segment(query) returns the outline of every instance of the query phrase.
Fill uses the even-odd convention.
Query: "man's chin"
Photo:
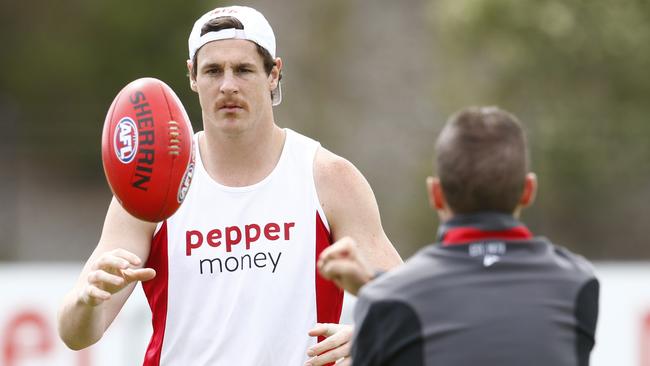
[[[242,133],[244,130],[244,125],[241,119],[223,119],[218,123],[219,129],[223,132],[228,134],[232,134],[236,135]]]

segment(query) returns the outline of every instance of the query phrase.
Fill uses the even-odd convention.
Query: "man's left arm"
[[[358,244],[356,248],[371,269],[385,271],[403,263],[399,255],[384,232],[381,222],[378,206],[372,189],[365,178],[353,164],[321,147],[316,155],[314,165],[314,178],[319,199],[329,224],[331,237],[334,242],[345,237],[353,237]],[[324,336],[328,338],[308,349],[308,355],[313,357],[307,363],[315,366],[324,365],[335,360],[343,358],[339,365],[349,364],[350,341],[352,336],[352,325],[317,324],[309,334],[313,336]]]

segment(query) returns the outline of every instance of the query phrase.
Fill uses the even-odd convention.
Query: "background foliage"
[[[441,75],[445,80],[437,91],[437,98],[452,109],[472,98],[479,103],[495,103],[512,110],[527,124],[533,149],[533,167],[539,175],[540,192],[536,210],[531,210],[529,218],[540,231],[553,233],[556,240],[573,244],[583,253],[599,258],[636,258],[649,255],[647,222],[650,215],[650,153],[648,117],[650,113],[650,79],[646,75],[650,60],[650,2],[638,0],[609,1],[549,0],[536,2],[509,0],[451,0],[432,2],[433,33],[447,57],[439,58],[446,72]]]
[[[447,0],[298,2],[293,0],[242,1],[261,9],[273,24],[278,40],[278,51],[285,61],[284,102],[276,111],[277,122],[320,139],[323,145],[353,161],[369,180],[377,196],[386,231],[405,257],[434,238],[436,219],[427,206],[423,179],[431,173],[433,141],[446,116],[466,105],[495,104],[516,113],[527,127],[532,148],[533,168],[539,174],[540,191],[536,205],[523,216],[533,230],[594,259],[650,258],[650,248],[647,244],[650,194],[649,94],[650,36],[650,3],[642,0],[595,1],[573,0]],[[137,77],[150,76],[165,80],[183,100],[196,130],[202,127],[197,99],[187,86],[185,62],[187,35],[196,17],[221,3],[214,1],[92,1],[32,2],[3,2],[0,14],[0,33],[3,55],[0,59],[0,125],[4,138],[0,148],[0,260],[80,260],[86,258],[97,240],[110,193],[103,180],[99,148],[101,126],[110,102],[122,86]]]

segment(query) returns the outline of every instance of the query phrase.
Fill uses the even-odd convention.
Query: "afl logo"
[[[122,163],[127,164],[134,160],[138,147],[138,133],[137,128],[133,120],[128,117],[123,117],[118,123],[115,128],[114,135],[114,150],[117,157]]]
[[[192,147],[192,152],[191,157],[182,181],[180,185],[177,197],[177,202],[182,203],[186,196],[190,187],[194,172],[195,158],[194,154],[194,150]]]

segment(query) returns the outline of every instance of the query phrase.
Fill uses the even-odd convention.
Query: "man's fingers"
[[[334,362],[340,359],[349,357],[350,351],[350,341],[354,328],[350,325],[326,324],[317,324],[309,333],[310,336],[324,336],[328,338],[309,348],[306,353],[311,357],[306,363],[306,365],[315,366],[323,365]]]
[[[138,281],[147,281],[153,279],[156,275],[155,269],[148,268],[134,269],[130,268],[122,271],[122,272],[125,277],[129,282]]]
[[[307,351],[308,356],[316,356],[340,346],[348,342],[352,335],[352,326],[348,325],[328,324],[319,324],[309,332],[309,336],[324,336],[328,338],[310,347]],[[335,361],[337,358],[330,361],[331,362]],[[338,358],[345,356],[344,354]]]
[[[314,366],[319,366],[329,364],[349,355],[350,349],[350,344],[346,343],[339,347],[314,357],[307,361],[307,364]]]
[[[355,256],[355,246],[356,244],[352,238],[348,237],[344,237],[326,248],[322,251],[316,264],[320,267],[327,261],[340,258],[353,257]]]
[[[122,278],[127,282],[142,281],[146,281],[155,277],[155,270],[148,268],[144,269],[138,268],[133,268],[142,264],[141,259],[136,255],[124,249],[116,249],[106,253],[99,257],[93,267],[97,270],[89,276],[89,282],[96,283],[105,283],[114,286],[122,286],[126,284],[124,281],[120,282],[117,278]]]
[[[154,278],[156,274],[155,270],[148,268],[142,269],[126,269],[121,271],[118,275],[107,272],[103,270],[99,270],[91,271],[88,275],[88,281],[81,295],[81,301],[87,304],[94,306],[98,305],[111,298],[111,294],[116,293],[123,289],[127,284],[136,281],[146,281]]]
[[[320,269],[321,275],[329,279],[342,276],[356,275],[357,277],[361,269],[358,263],[343,259],[344,260],[333,260],[328,262]]]
[[[336,366],[350,366],[352,365],[352,361],[351,357],[346,357],[338,361],[335,365]]]
[[[100,257],[97,261],[94,267],[97,269],[114,272],[118,270],[122,270],[128,268],[130,264],[130,262],[123,258],[119,257],[109,254],[105,254]]]
[[[89,295],[94,298],[99,299],[104,301],[110,299],[111,295],[110,293],[95,286],[89,286]]]
[[[112,294],[117,293],[130,283],[136,281],[146,281],[154,278],[156,274],[154,270],[150,268],[133,268],[141,265],[142,262],[138,256],[124,249],[116,249],[111,251],[104,253],[94,260],[88,273],[86,284],[79,294],[79,298],[82,302],[92,306],[96,306],[110,299]]]
[[[89,305],[94,306],[98,305],[107,300],[111,298],[111,294],[99,288],[94,285],[87,285],[84,290],[81,297],[81,301]]]
[[[321,252],[320,257],[325,260],[334,258],[338,258],[348,256],[350,253],[350,247],[349,242],[344,242],[340,240],[334,243],[326,248]]]
[[[117,257],[121,258],[129,262],[131,265],[136,266],[140,266],[142,263],[142,261],[138,256],[133,253],[121,248],[119,248],[112,251],[113,255]]]
[[[88,282],[99,287],[104,287],[102,286],[106,284],[114,286],[123,286],[125,283],[125,279],[121,277],[107,272],[103,270],[97,270],[89,273],[88,278]]]
[[[318,323],[308,332],[309,336],[315,337],[319,336],[323,336],[327,337],[331,335],[331,333],[329,334],[328,335],[329,325],[330,324]]]
[[[101,269],[109,271],[113,271],[122,270],[126,269],[130,267],[137,267],[142,264],[142,260],[136,255],[126,250],[119,248],[103,254],[97,261],[95,265],[95,269]]]
[[[359,263],[348,260],[337,260],[328,263],[319,269],[319,273],[326,279],[333,281],[338,287],[354,295],[358,293],[360,287],[370,280],[371,276]]]

